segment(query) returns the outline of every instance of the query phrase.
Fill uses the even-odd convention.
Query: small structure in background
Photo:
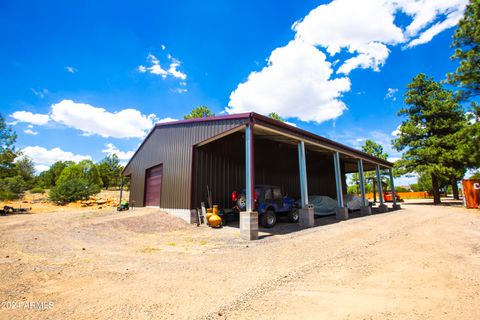
[[[464,179],[466,180],[462,180],[462,186],[464,197],[464,203],[465,207],[470,209],[472,208],[479,209],[480,207],[480,179]]]

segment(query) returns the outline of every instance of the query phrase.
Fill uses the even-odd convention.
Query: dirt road
[[[188,225],[154,209],[144,209],[122,214],[107,211],[46,213],[35,215],[0,217],[0,319],[167,319],[171,318],[260,319],[478,319],[480,312],[480,213],[459,208],[407,204],[399,211],[356,218],[338,223],[332,217],[316,219],[317,227],[304,230],[285,224],[269,233],[262,232],[262,240],[249,243],[238,240],[239,231],[234,226],[216,230]]]

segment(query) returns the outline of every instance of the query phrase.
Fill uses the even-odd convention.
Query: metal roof
[[[394,163],[376,157],[364,152],[342,144],[329,139],[310,132],[293,126],[288,124],[254,112],[249,113],[244,113],[191,119],[181,120],[155,124],[155,125],[138,148],[125,167],[124,171],[141,148],[155,130],[157,128],[161,127],[178,126],[184,124],[204,123],[217,121],[234,120],[244,119],[252,123],[265,124],[269,127],[275,129],[279,129],[282,133],[294,136],[300,140],[305,140],[306,137],[308,141],[327,147],[334,149],[341,153],[343,152],[349,155],[353,155],[366,160],[369,160],[387,167],[392,168]]]

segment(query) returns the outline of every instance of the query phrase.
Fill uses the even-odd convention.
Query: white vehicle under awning
[[[338,207],[337,200],[332,198],[328,196],[314,195],[308,196],[308,202],[314,206],[314,214],[317,216],[323,216],[335,214]],[[361,209],[362,204],[361,197],[355,195],[351,195],[347,194],[349,195],[344,195],[344,201],[349,211],[356,211]]]

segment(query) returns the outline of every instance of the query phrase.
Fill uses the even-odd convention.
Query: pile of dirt
[[[134,214],[129,216],[131,213],[135,213],[135,211],[125,211],[120,214],[124,217],[120,218],[110,219],[95,223],[93,226],[99,228],[108,228],[109,230],[118,229],[139,233],[151,233],[177,231],[192,228],[192,226],[183,220],[156,209],[152,209],[152,212],[146,214],[138,215]]]

